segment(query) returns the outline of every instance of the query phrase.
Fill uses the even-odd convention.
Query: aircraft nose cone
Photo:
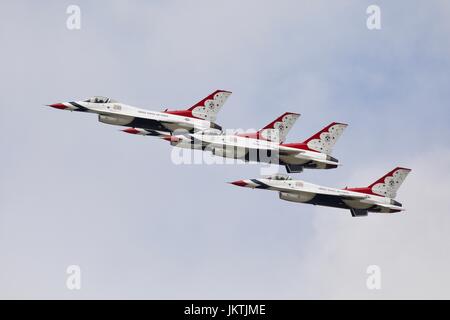
[[[165,136],[161,138],[163,139],[170,142],[176,143],[180,142],[181,139],[177,137],[171,136]]]
[[[63,110],[68,108],[68,107],[61,103],[55,103],[53,104],[48,105],[46,106],[52,107],[54,108]]]
[[[129,128],[121,130],[126,133],[133,134],[138,134],[139,132],[137,129],[133,128]]]
[[[246,187],[247,185],[247,183],[243,180],[238,180],[236,181],[230,182],[230,184],[231,184],[242,187]]]

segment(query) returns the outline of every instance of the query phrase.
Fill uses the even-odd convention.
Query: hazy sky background
[[[450,5],[448,1],[343,1],[150,1],[3,1],[0,5],[0,88],[0,298],[147,298],[154,299],[175,298],[264,298],[268,299],[337,298],[450,298],[450,171],[450,111]],[[287,138],[290,142],[301,141],[331,121],[343,121],[350,124],[332,154],[345,165],[336,170],[307,171],[295,177],[328,186],[364,186],[399,164],[413,169],[396,197],[408,209],[405,214],[352,218],[348,211],[279,201],[277,193],[237,188],[224,182],[259,176],[262,165],[175,165],[170,161],[172,149],[166,141],[120,133],[117,127],[100,124],[94,115],[65,112],[42,106],[49,103],[82,99],[101,94],[129,104],[155,110],[187,107],[217,88],[234,91],[216,120],[226,128],[258,129],[286,110],[303,114]],[[72,292],[66,288],[66,267],[73,264],[82,267],[82,290]],[[381,6],[382,30],[372,32],[366,28],[366,7],[372,3]],[[366,288],[366,267],[375,264],[382,268],[382,290],[371,291]],[[81,6],[81,30],[71,31],[66,28],[66,7],[72,3]]]

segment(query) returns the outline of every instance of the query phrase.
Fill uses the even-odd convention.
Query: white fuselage
[[[63,103],[67,110],[74,111],[79,111],[99,114],[99,121],[105,123],[113,125],[126,126],[155,130],[159,130],[163,131],[172,132],[178,129],[184,129],[190,131],[193,129],[199,130],[203,130],[211,127],[212,123],[206,120],[189,117],[162,112],[152,111],[127,105],[119,102],[103,103],[94,103],[81,101],[75,102],[67,102]]]
[[[328,206],[342,208],[351,208],[372,211],[371,209],[381,212],[394,212],[404,210],[401,206],[394,205],[394,200],[390,198],[369,194],[365,194],[344,189],[340,189],[322,186],[299,180],[277,180],[264,178],[260,179],[241,180],[238,185],[250,188],[266,189],[270,190],[279,191],[281,199],[294,202],[307,203],[324,206]],[[388,206],[390,208],[382,207],[375,207],[378,205]]]
[[[303,165],[310,162],[318,161],[327,161],[327,155],[323,153],[306,150],[300,150],[295,148],[283,146],[276,142],[266,140],[244,137],[236,135],[221,135],[204,134],[200,132],[184,136],[177,136],[177,141],[172,143],[172,145],[183,148],[188,148],[208,150],[219,156],[242,159],[246,157],[252,161],[265,162],[269,162],[273,163],[276,160],[286,164]],[[322,162],[318,165],[326,166]]]

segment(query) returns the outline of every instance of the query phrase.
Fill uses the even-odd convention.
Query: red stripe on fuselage
[[[372,192],[371,188],[367,187],[349,188],[347,187],[343,189],[345,190],[352,191],[354,192],[368,194],[378,196],[383,196],[378,194]]]

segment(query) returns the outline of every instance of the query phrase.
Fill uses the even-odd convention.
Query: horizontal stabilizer
[[[383,208],[391,210],[405,211],[406,209],[402,207],[396,206],[395,205],[383,204],[377,203],[377,206]]]

